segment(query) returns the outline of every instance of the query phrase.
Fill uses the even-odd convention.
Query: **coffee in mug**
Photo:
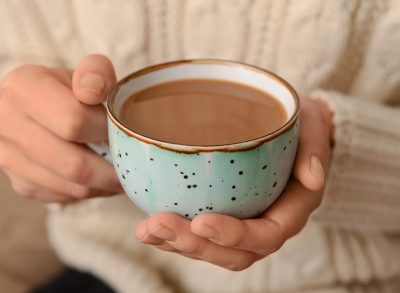
[[[119,114],[121,121],[131,130],[152,138],[172,143],[191,145],[207,146],[237,143],[254,139],[274,131],[281,127],[287,120],[287,112],[279,100],[271,95],[258,89],[245,84],[215,79],[183,79],[155,85],[134,94],[128,99],[124,103]]]

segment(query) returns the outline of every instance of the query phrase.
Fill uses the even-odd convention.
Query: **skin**
[[[68,202],[98,196],[108,196],[122,191],[112,166],[88,149],[84,143],[107,142],[106,113],[101,103],[105,100],[107,91],[115,82],[115,74],[112,64],[105,56],[91,55],[84,58],[73,71],[33,65],[24,65],[8,73],[1,82],[0,99],[0,167],[8,176],[15,191],[25,197],[32,198],[45,202]],[[146,219],[136,227],[136,237],[143,243],[188,257],[205,261],[235,271],[243,270],[257,261],[278,250],[286,240],[301,231],[312,211],[319,206],[322,199],[326,173],[329,167],[333,128],[332,117],[328,107],[321,101],[301,98],[301,120],[298,152],[292,177],[278,201],[259,218],[242,220],[219,214],[203,214],[190,221],[171,213],[160,213]]]

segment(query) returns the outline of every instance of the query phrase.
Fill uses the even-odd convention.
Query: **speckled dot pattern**
[[[240,218],[250,218],[255,217],[264,211],[278,198],[285,186],[290,176],[296,152],[299,121],[290,129],[280,136],[253,149],[234,152],[203,152],[191,154],[180,153],[164,149],[129,136],[109,121],[109,136],[112,159],[119,178],[125,191],[129,197],[137,206],[150,215],[162,211],[174,212],[186,218],[191,219],[200,214],[213,212],[226,214]]]

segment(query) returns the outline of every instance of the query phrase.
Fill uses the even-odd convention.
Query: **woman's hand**
[[[190,221],[171,213],[159,213],[147,219],[136,228],[136,237],[144,243],[153,245],[162,250],[175,252],[188,257],[203,260],[234,271],[245,269],[258,260],[278,250],[286,240],[296,234],[304,227],[311,212],[318,207],[322,199],[325,176],[328,169],[330,157],[332,125],[331,113],[326,105],[322,101],[305,98],[301,100],[301,119],[298,152],[292,177],[283,193],[276,203],[257,219],[240,220],[229,216],[217,214],[203,214]]]
[[[84,144],[107,141],[106,112],[101,103],[105,98],[108,90],[115,82],[115,74],[111,62],[105,57],[98,55],[91,55],[82,60],[74,72],[34,65],[24,65],[7,74],[2,81],[0,95],[0,166],[10,179],[14,189],[23,196],[36,198],[46,202],[62,202],[94,196],[112,194],[122,190],[111,165],[87,148]]]

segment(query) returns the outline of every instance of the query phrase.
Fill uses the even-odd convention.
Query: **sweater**
[[[334,147],[323,201],[302,232],[291,239],[277,252],[240,273],[227,271],[209,264],[166,253],[137,243],[133,234],[134,226],[145,216],[124,196],[92,199],[52,209],[48,217],[49,236],[57,253],[65,263],[99,276],[119,292],[349,292],[360,290],[399,292],[400,264],[400,46],[400,1],[325,0],[122,0],[0,1],[0,77],[16,66],[27,63],[73,68],[84,55],[95,52],[107,55],[113,62],[119,77],[149,65],[178,59],[209,58],[229,59],[256,65],[277,73],[291,83],[300,95],[323,99],[334,113]]]

